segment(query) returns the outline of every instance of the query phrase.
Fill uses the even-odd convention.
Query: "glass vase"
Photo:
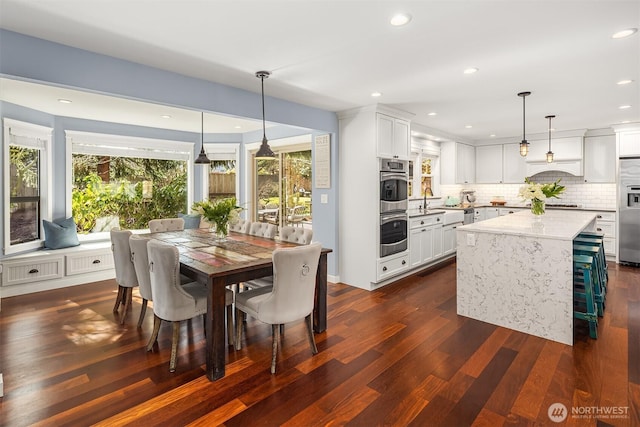
[[[535,215],[543,215],[545,212],[545,201],[533,198],[531,202],[531,212]]]
[[[228,223],[221,223],[219,222],[215,224],[215,234],[218,241],[224,241],[227,239],[228,233]]]

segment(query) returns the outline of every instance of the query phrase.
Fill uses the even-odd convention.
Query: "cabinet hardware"
[[[38,273],[39,271],[39,270],[35,268],[33,269],[32,269],[27,273],[31,274]]]
[[[440,218],[435,219],[437,220],[438,223],[440,220]]]
[[[426,230],[427,229],[422,229],[421,232],[425,232]]]
[[[420,224],[423,225],[424,223],[423,219]]]
[[[405,265],[406,264],[406,260],[403,260],[402,263],[402,265]]]
[[[602,229],[600,228],[596,228],[597,231],[602,231]]]
[[[597,215],[597,218],[600,219],[602,218],[602,215]]]
[[[387,271],[387,267],[386,266],[382,268],[383,273],[385,271]]]
[[[98,259],[97,259],[93,261],[92,264],[99,264],[102,262]]]

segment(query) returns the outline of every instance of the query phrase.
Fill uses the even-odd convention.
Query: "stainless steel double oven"
[[[408,216],[407,212],[408,206],[408,161],[392,159],[381,159],[380,164],[380,226],[379,230],[380,252],[380,258],[404,251],[408,248]]]

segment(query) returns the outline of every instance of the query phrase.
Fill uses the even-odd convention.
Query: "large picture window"
[[[51,209],[48,203],[48,197],[50,190],[48,183],[49,151],[52,129],[4,118],[4,125],[4,164],[5,199],[4,208],[5,215],[4,234],[4,253],[7,254],[39,247],[44,239],[42,228],[42,219],[51,219]]]
[[[191,202],[190,187],[192,169],[190,163],[192,144],[104,135],[67,132],[67,141],[71,148],[71,213],[81,234],[105,232],[115,227],[126,229],[145,229],[150,219],[175,217],[180,213],[186,213]]]

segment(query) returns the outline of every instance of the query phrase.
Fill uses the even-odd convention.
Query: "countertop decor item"
[[[565,187],[559,184],[560,180],[559,179],[552,183],[548,183],[544,184],[531,182],[527,177],[525,180],[526,185],[520,188],[519,192],[519,196],[525,200],[531,200],[531,212],[535,215],[541,215],[545,213],[545,203],[548,198],[559,198],[558,196],[564,192]]]
[[[227,198],[210,200],[204,200],[199,202],[195,202],[192,206],[192,210],[198,213],[211,224],[214,226],[215,232],[218,238],[222,240],[227,238],[228,232],[228,223],[238,218],[239,212],[243,209],[237,205],[236,197],[231,198]]]

